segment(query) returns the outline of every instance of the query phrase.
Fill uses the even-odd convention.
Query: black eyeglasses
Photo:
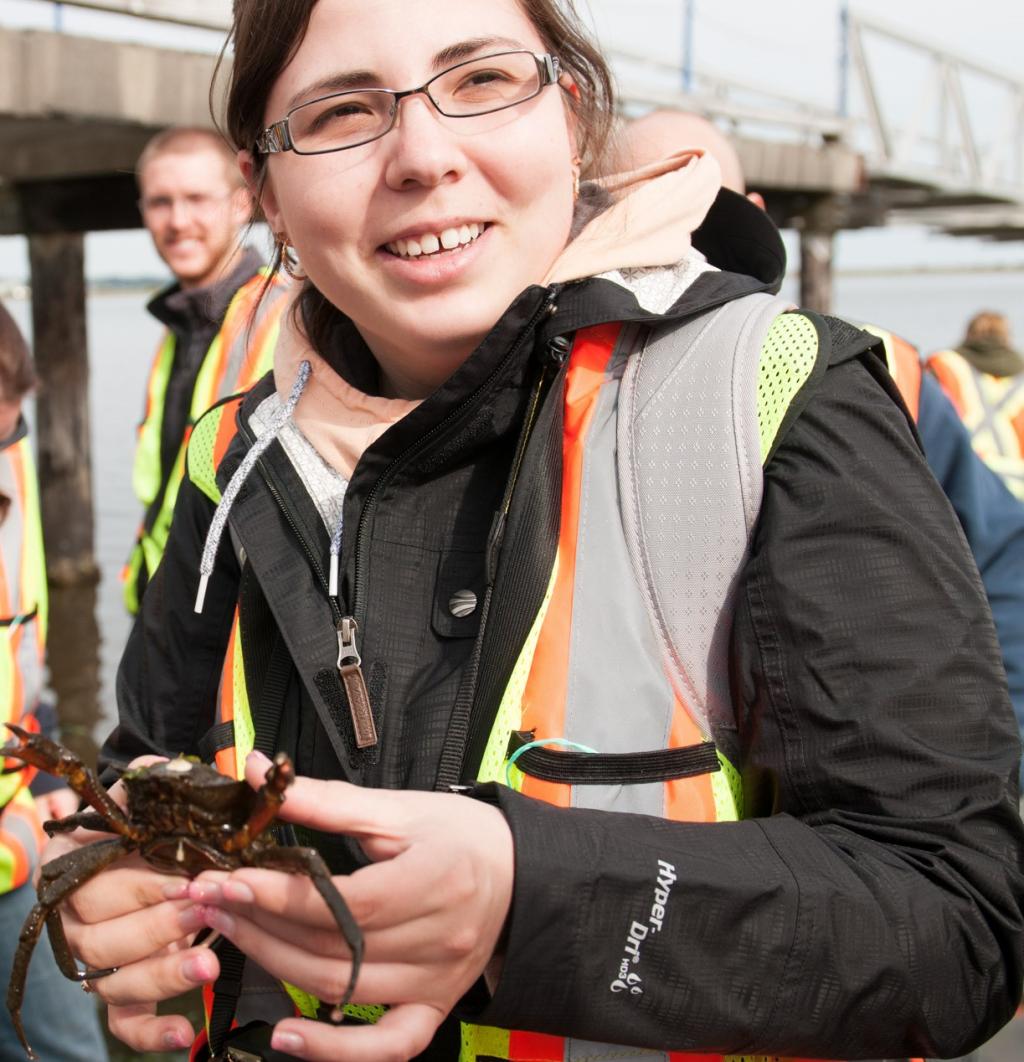
[[[373,88],[342,92],[319,98],[293,108],[285,117],[266,128],[256,141],[256,150],[263,154],[291,151],[301,155],[315,155],[354,148],[385,136],[396,124],[399,102],[405,97],[424,94],[440,114],[452,118],[469,118],[495,113],[521,104],[539,95],[544,88],[557,82],[561,72],[558,58],[547,54],[538,55],[524,50],[494,54],[460,63],[437,74],[421,87],[403,91]]]

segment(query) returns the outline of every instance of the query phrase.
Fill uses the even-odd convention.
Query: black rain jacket
[[[749,819],[736,823],[686,824],[639,816],[553,808],[496,785],[475,788],[505,812],[515,838],[516,875],[503,972],[494,994],[471,992],[458,1016],[482,1023],[662,1049],[843,1059],[957,1055],[985,1040],[1012,1015],[1020,996],[1022,971],[1022,828],[1017,808],[1019,742],[990,615],[973,561],[869,337],[833,321],[831,365],[798,398],[799,410],[766,467],[763,503],[744,570],[732,637],[731,676]],[[375,786],[431,789],[471,782],[505,683],[545,591],[557,537],[561,441],[559,338],[602,321],[683,319],[744,294],[777,286],[785,261],[779,237],[762,213],[724,192],[693,241],[722,272],[701,275],[662,319],[643,312],[626,290],[603,278],[522,293],[471,357],[438,391],[366,450],[345,494],[341,602],[329,603],[324,572],[329,535],[278,442],[265,452],[234,507],[201,617],[191,611],[213,504],[186,479],[181,489],[168,547],[126,651],[117,681],[120,722],[102,753],[107,762],[146,753],[196,752],[209,742],[225,645],[236,602],[251,630],[245,671],[258,729],[295,757],[299,773]],[[357,751],[336,668],[339,612],[355,615],[380,745]],[[612,993],[632,922],[650,913],[661,860],[676,873],[662,931],[642,945],[643,994]],[[543,371],[549,382],[506,522],[496,521],[530,390]],[[374,364],[352,327],[341,323],[336,369],[365,391],[375,387]],[[242,404],[237,435],[220,469],[222,487],[247,448],[248,415],[273,387],[267,379]],[[447,603],[455,589],[483,593],[494,580],[488,615],[452,616]],[[361,859],[343,839],[314,838],[337,871]],[[425,1058],[457,1059],[457,1030],[449,1023]]]

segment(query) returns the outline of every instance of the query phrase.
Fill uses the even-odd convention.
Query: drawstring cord
[[[301,364],[287,402],[276,413],[267,429],[253,445],[232,476],[214,514],[206,539],[200,565],[200,580],[194,610],[197,614],[202,613],[209,580],[213,570],[216,556],[230,511],[245,480],[260,457],[278,435],[292,415],[311,375],[311,363],[306,359]]]
[[[339,516],[337,525],[332,535],[330,548],[329,583],[329,596],[336,598],[339,592],[339,562],[344,522],[343,509]]]

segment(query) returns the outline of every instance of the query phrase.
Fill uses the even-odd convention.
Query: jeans
[[[106,1062],[108,1056],[101,1030],[95,997],[85,993],[78,984],[66,979],[58,969],[44,928],[31,960],[21,1014],[28,1040],[42,1062]],[[30,884],[0,896],[0,989],[6,987],[22,925],[35,901],[35,890]],[[26,1056],[16,1036],[6,1007],[0,1007],[0,1062],[25,1062]]]

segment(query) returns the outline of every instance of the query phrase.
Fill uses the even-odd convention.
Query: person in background
[[[884,341],[887,365],[918,428],[925,457],[959,519],[983,581],[995,621],[1014,710],[1020,730],[1024,735],[1024,503],[1011,493],[1002,479],[972,449],[971,438],[949,399],[931,374],[923,374],[918,350],[892,332],[867,326]],[[763,197],[746,193],[745,175],[735,147],[713,123],[697,115],[678,111],[658,110],[624,124],[619,131],[612,165],[624,170],[646,165],[686,146],[701,147],[715,156],[723,170],[723,185],[764,207]],[[1024,371],[1024,359],[1010,347],[1006,318],[988,312],[973,319],[963,346],[950,355],[967,373],[966,362],[978,373],[1009,376]],[[951,378],[944,355],[934,355],[931,366],[939,380]],[[1024,405],[1024,385],[1020,401]]]
[[[972,440],[955,407],[932,375],[923,371],[919,351],[899,336],[871,327],[884,341],[888,366],[916,423],[927,462],[955,511],[981,576],[994,619],[1019,732],[1024,736],[1024,503],[1010,492],[1005,481],[973,449]],[[1024,784],[1024,763],[1020,778]]]
[[[133,550],[122,574],[125,604],[133,614],[161,558],[182,473],[184,446],[193,422],[220,398],[250,385],[269,368],[280,306],[275,292],[256,310],[268,284],[258,253],[242,245],[241,232],[251,213],[251,200],[235,166],[234,155],[215,131],[201,128],[173,128],[157,134],[142,151],[137,167],[140,212],[158,253],[174,275],[174,283],[153,297],[146,309],[166,327],[150,371],[133,467],[133,488],[145,510]]]
[[[42,706],[47,622],[47,589],[36,477],[30,438],[21,405],[36,383],[28,348],[9,312],[0,304],[0,720],[56,736],[56,712]],[[22,926],[36,899],[32,879],[45,838],[40,824],[47,819],[64,817],[76,809],[79,798],[58,780],[22,769],[0,775],[0,979],[5,980],[12,963]],[[65,1062],[96,1062],[107,1057],[94,1000],[61,975],[47,942],[43,944],[30,965],[23,1019],[41,1059]],[[24,1056],[5,1008],[0,1014],[0,1062],[23,1062]]]
[[[619,124],[607,165],[610,173],[628,171],[664,158],[675,151],[690,147],[702,148],[715,158],[721,170],[723,187],[745,196],[759,207],[764,207],[764,199],[757,191],[748,193],[741,161],[736,148],[726,135],[710,120],[689,112],[659,109]]]
[[[1012,347],[1008,320],[1002,313],[983,311],[970,320],[964,339],[958,347],[935,352],[927,360],[927,365],[949,397],[969,432],[975,450],[1001,476],[1012,493],[1024,501],[1024,357]]]

